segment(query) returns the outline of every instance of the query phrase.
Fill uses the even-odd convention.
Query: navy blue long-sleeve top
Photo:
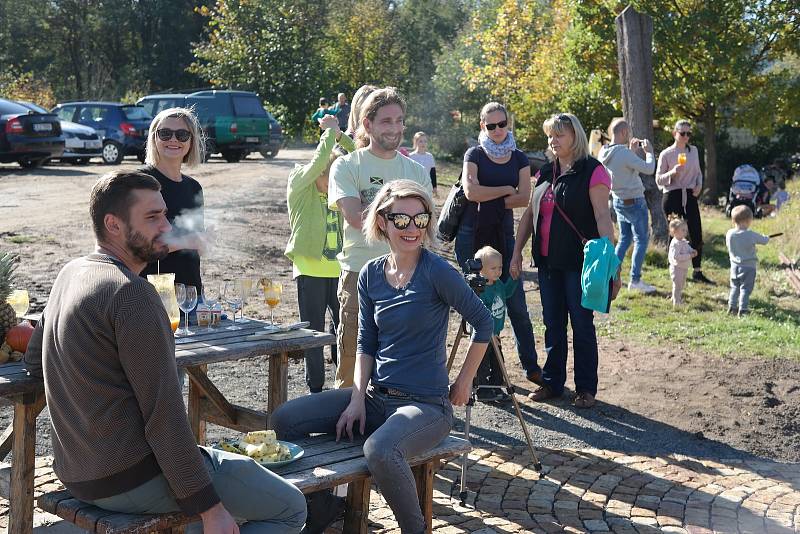
[[[407,393],[426,396],[443,396],[448,394],[449,382],[446,364],[446,342],[449,311],[452,306],[473,328],[472,341],[488,343],[494,330],[490,313],[459,272],[442,258],[424,248],[409,284],[399,290],[388,283],[384,271],[388,255],[371,260],[361,269],[358,282],[359,318],[358,353],[375,357],[375,363],[371,379],[373,384],[398,389]]]

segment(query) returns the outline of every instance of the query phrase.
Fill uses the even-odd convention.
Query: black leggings
[[[687,198],[685,210],[682,204],[682,189],[675,189],[667,192],[664,196],[662,202],[664,212],[667,217],[671,214],[676,214],[686,221],[688,228],[690,245],[698,252],[697,256],[692,259],[692,264],[695,270],[700,270],[701,266],[703,242],[702,239],[702,227],[700,213],[697,199],[693,194],[691,189],[686,189],[686,194]],[[667,245],[667,251],[669,248],[669,241]]]

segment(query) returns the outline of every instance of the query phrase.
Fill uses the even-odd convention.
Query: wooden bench
[[[318,436],[297,442],[305,451],[304,456],[296,461],[273,470],[307,494],[349,483],[343,533],[350,534],[366,534],[367,530],[371,480],[363,453],[363,440],[351,443],[344,440],[337,443],[329,436]],[[101,509],[73,498],[69,491],[63,490],[41,495],[38,499],[38,508],[56,515],[90,532],[101,534],[145,534],[151,532],[174,534],[182,532],[185,525],[198,519],[179,513],[140,515],[116,513]],[[470,450],[470,442],[450,435],[433,450],[411,459],[410,463],[416,479],[420,504],[430,533],[432,522],[433,476],[440,460],[452,458]]]

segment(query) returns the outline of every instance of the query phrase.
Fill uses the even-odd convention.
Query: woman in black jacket
[[[547,359],[543,372],[543,385],[530,395],[533,400],[542,401],[562,395],[566,378],[567,344],[567,321],[572,324],[576,395],[573,404],[583,409],[594,405],[597,388],[598,349],[592,311],[581,306],[581,273],[583,262],[583,239],[592,239],[605,236],[614,241],[614,229],[608,204],[611,179],[601,163],[589,155],[587,136],[576,116],[564,113],[551,116],[542,126],[548,139],[548,161],[536,175],[536,185],[528,206],[521,219],[510,268],[511,275],[516,278],[522,271],[522,249],[533,234],[532,256],[537,266],[543,314]],[[619,289],[620,281],[618,276],[614,283],[613,297]]]

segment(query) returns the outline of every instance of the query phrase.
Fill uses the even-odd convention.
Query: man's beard
[[[130,230],[126,232],[126,246],[132,255],[139,260],[145,263],[150,263],[165,258],[168,254],[170,249],[165,245],[160,248],[156,248],[154,239],[148,242],[146,238],[141,233]]]
[[[386,136],[380,136],[375,139],[376,144],[383,150],[388,151],[397,150],[403,137],[397,136],[397,141],[389,141]]]

